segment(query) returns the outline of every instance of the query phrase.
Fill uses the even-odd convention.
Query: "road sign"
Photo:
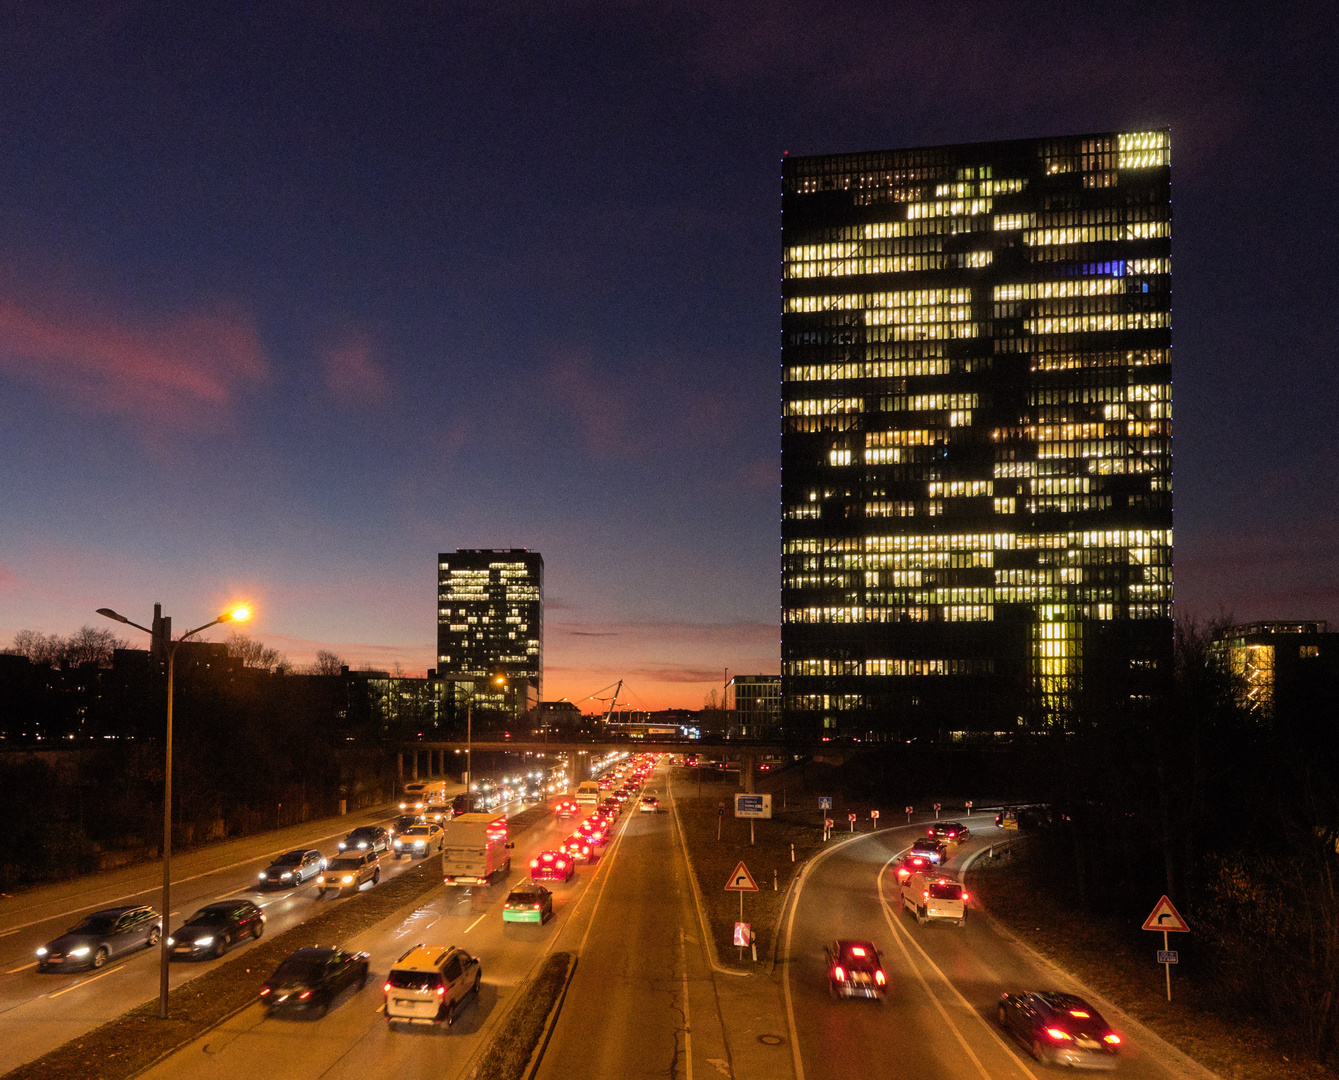
[[[879,819],[880,813],[878,810],[871,810],[871,818],[876,821]]]
[[[833,819],[829,818],[825,818],[825,827],[829,829],[833,828],[835,823]]]
[[[759,891],[755,881],[741,859],[725,886],[725,891],[735,891],[739,892],[752,891]]]
[[[819,797],[819,810],[828,810],[832,808],[832,797]]]
[[[857,815],[853,812],[848,814],[849,820],[853,822],[857,819]]]
[[[718,817],[723,817],[724,813],[724,805],[718,807]]]
[[[734,930],[733,945],[740,947],[748,947],[751,943],[751,924],[737,921],[734,925]]]
[[[770,819],[772,815],[771,800],[771,794],[755,794],[735,793],[735,818],[765,818]]]
[[[1164,895],[1157,904],[1148,918],[1143,925],[1143,929],[1153,931],[1176,932],[1190,932],[1187,924],[1174,907],[1168,897]]]
[[[941,808],[941,804],[937,802],[935,803],[934,804],[934,809],[938,812]]]
[[[1176,964],[1180,961],[1178,951],[1172,950],[1157,950],[1157,962],[1161,964]]]
[[[970,813],[973,807],[973,800],[967,800],[965,804],[967,811]]]

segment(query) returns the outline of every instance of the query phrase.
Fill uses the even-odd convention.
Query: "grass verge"
[[[1274,1045],[1268,1033],[1245,1018],[1224,1016],[1209,1006],[1190,972],[1172,971],[1173,1002],[1167,1002],[1164,974],[1153,953],[1162,947],[1161,936],[1067,905],[1044,886],[1049,870],[1040,851],[1026,842],[1013,844],[1010,858],[976,860],[969,874],[971,891],[984,907],[1018,939],[1116,1004],[1171,1045],[1228,1080],[1295,1080],[1299,1077],[1339,1077],[1334,1068],[1302,1059]]]
[[[473,1073],[471,1080],[521,1080],[544,1031],[554,1007],[561,994],[575,960],[574,954],[567,952],[555,952],[546,959],[541,967],[521,991],[502,1028],[495,1033],[488,1049]]]
[[[433,857],[364,893],[336,903],[280,935],[263,940],[241,954],[170,992],[168,1020],[158,1019],[156,998],[4,1075],[3,1080],[128,1080],[254,1001],[261,985],[284,958],[297,949],[317,945],[337,945],[370,928],[441,885],[441,862]],[[516,836],[549,812],[545,804],[522,812],[509,820],[510,835]]]

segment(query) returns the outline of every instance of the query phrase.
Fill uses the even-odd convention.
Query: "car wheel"
[[[318,899],[323,899],[326,894],[326,890],[323,888],[318,888]]]
[[[480,991],[481,975],[477,973],[472,988],[472,993],[477,997]]]
[[[445,1021],[448,1027],[453,1026],[455,1018],[456,1011],[453,1004],[449,1002],[444,1005],[446,1013]]]
[[[831,980],[829,980],[829,995],[833,1000],[837,1000],[839,996],[837,990],[835,983]]]
[[[380,877],[380,873],[379,869],[374,872],[371,880],[374,886],[379,883]]]
[[[216,942],[214,952],[216,957],[222,957],[231,945],[232,943],[230,934],[222,934]]]
[[[146,948],[152,948],[157,945],[160,937],[160,932],[158,928],[154,927],[149,931],[146,944]]]
[[[264,923],[258,920],[253,925],[251,932],[253,939],[259,939],[262,935],[264,931]]]
[[[1005,1005],[1000,1004],[998,1008],[997,1017],[998,1022],[1001,1028],[1007,1028],[1007,1017]]]
[[[107,946],[100,946],[94,954],[91,963],[91,967],[95,969],[100,969],[105,965],[110,957],[110,952]]]
[[[1045,1064],[1049,1064],[1049,1055],[1048,1053],[1038,1038],[1034,1037],[1030,1049],[1030,1053],[1038,1063]]]
[[[919,924],[923,924],[927,921],[927,917],[925,913],[925,908],[918,906],[915,913],[917,922]]]
[[[318,1017],[323,1018],[327,1016],[330,1010],[331,1002],[329,997],[324,997],[319,1008]]]

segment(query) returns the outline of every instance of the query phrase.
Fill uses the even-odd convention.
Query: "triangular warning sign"
[[[743,862],[740,861],[725,886],[725,891],[759,891],[755,881]]]
[[[1164,895],[1155,907],[1142,928],[1149,931],[1190,932],[1187,924],[1177,911],[1167,896]]]

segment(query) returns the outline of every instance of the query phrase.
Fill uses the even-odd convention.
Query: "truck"
[[[487,885],[500,878],[505,878],[510,869],[510,851],[515,845],[509,841],[506,815],[499,813],[466,813],[442,822],[444,834],[442,852],[443,881],[445,885]]]
[[[429,805],[438,805],[449,803],[450,798],[447,792],[448,785],[446,780],[426,780],[407,783],[404,787],[402,798],[399,805],[402,814],[420,815],[426,812]]]

